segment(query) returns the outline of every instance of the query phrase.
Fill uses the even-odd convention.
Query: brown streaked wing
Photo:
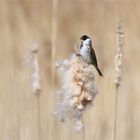
[[[96,67],[98,67],[96,55],[94,50],[91,46],[90,48],[91,48],[90,54],[92,59],[92,64]]]

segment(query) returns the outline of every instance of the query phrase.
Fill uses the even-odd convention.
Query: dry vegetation
[[[53,12],[53,1],[49,0],[0,0],[0,60],[1,64],[0,81],[0,140],[80,140],[83,138],[81,134],[75,134],[68,125],[61,124],[58,120],[53,117],[54,106],[56,102],[56,91],[58,87],[58,83],[52,60],[51,54],[53,54],[53,62],[67,57],[72,51],[80,36],[86,33],[93,39],[100,67],[104,74],[104,78],[100,78],[95,70],[96,82],[99,89],[99,93],[95,100],[93,108],[88,111],[84,114],[85,130],[85,140],[113,140],[113,135],[114,123],[115,87],[113,82],[115,77],[114,58],[117,44],[116,37],[116,29],[118,21],[118,13],[120,13],[121,21],[125,35],[124,56],[122,81],[118,96],[118,112],[117,131],[116,135],[118,140],[136,140],[140,139],[140,114],[139,110],[140,100],[140,91],[139,87],[140,77],[139,73],[140,69],[140,54],[139,56],[140,48],[140,25],[140,0],[134,0],[132,1],[122,0],[118,7],[118,1],[114,0],[59,0],[55,14]],[[33,42],[35,42],[39,45],[40,49],[38,54],[42,92],[38,98],[32,93],[31,84],[29,79],[30,75],[30,71],[26,69],[23,63],[27,50],[32,46]],[[56,16],[57,25],[53,24],[53,18],[52,14]],[[55,42],[52,43],[52,37]],[[51,84],[51,78],[52,80],[53,84]]]

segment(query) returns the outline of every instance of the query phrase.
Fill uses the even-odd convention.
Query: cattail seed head
[[[30,49],[29,50],[26,57],[26,63],[29,64],[30,64],[32,70],[30,71],[32,71],[31,76],[31,82],[32,90],[34,94],[39,95],[41,91],[40,75],[40,73],[38,61],[38,55],[39,49],[38,45],[34,43]]]
[[[122,66],[123,62],[122,64],[123,51],[124,39],[124,33],[122,29],[122,26],[119,24],[117,28],[117,33],[116,31],[117,35],[117,49],[115,59],[115,66],[116,74],[114,82],[117,88],[120,86],[122,73]]]
[[[67,120],[65,119],[69,118],[74,121],[75,126],[76,130],[81,130],[83,127],[83,125],[81,121],[81,117],[83,112],[86,108],[86,107],[92,103],[95,96],[98,92],[96,87],[95,84],[95,79],[94,75],[93,68],[92,66],[87,66],[87,63],[85,63],[80,55],[74,53],[67,59],[63,61],[59,61],[56,65],[57,70],[58,72],[60,83],[60,88],[58,92],[59,96],[58,106],[56,111],[55,113],[56,117],[57,117],[62,121]]]

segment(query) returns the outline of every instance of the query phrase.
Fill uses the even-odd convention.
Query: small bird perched
[[[92,46],[92,42],[90,38],[86,35],[84,35],[80,38],[81,40],[80,51],[79,52],[83,59],[86,63],[94,65],[94,67],[95,67],[97,71],[100,76],[104,76],[103,75],[98,66],[98,65],[95,52]]]

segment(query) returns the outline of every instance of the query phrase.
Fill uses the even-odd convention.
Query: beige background
[[[93,39],[99,63],[104,75],[104,78],[100,78],[95,72],[97,85],[100,93],[96,98],[93,107],[84,113],[85,131],[85,140],[112,140],[113,132],[115,92],[115,87],[113,83],[113,80],[115,76],[114,63],[114,59],[116,48],[116,27],[120,16],[122,26],[125,34],[124,56],[123,67],[123,74],[121,88],[119,89],[117,135],[117,140],[136,140],[140,139],[140,114],[139,110],[140,94],[139,86],[140,78],[140,54],[140,1],[138,0],[117,0],[53,0],[0,0],[0,72],[0,140],[79,140],[83,139],[83,135],[74,133],[67,124],[62,124],[54,118],[53,113],[54,107],[56,100],[56,90],[58,86],[54,64],[55,60],[67,58],[72,51],[80,36],[87,33]],[[31,84],[29,79],[30,75],[30,69],[23,64],[26,52],[32,45],[35,41],[40,47],[39,58],[39,62],[41,78],[41,82],[43,89],[39,98],[31,93]]]

